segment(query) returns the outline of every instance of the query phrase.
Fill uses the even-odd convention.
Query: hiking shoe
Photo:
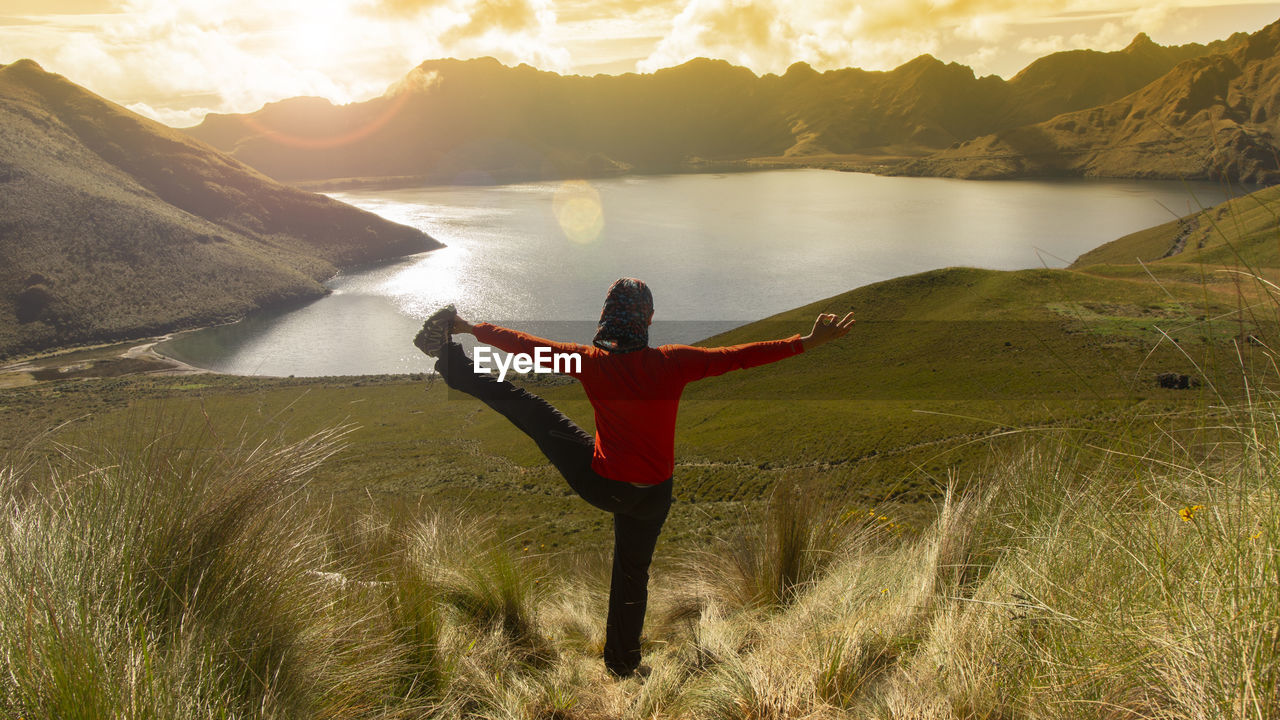
[[[421,329],[415,337],[413,343],[420,351],[429,356],[435,357],[439,355],[442,349],[451,339],[451,327],[456,314],[456,307],[451,303],[439,309],[426,319]]]
[[[646,664],[641,664],[634,669],[629,671],[617,671],[612,668],[606,667],[606,670],[615,678],[620,680],[634,677],[642,681],[646,680],[650,675],[652,671],[652,667]]]

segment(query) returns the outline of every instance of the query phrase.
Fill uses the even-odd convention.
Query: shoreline
[[[182,376],[220,373],[192,365],[159,352],[156,346],[172,338],[177,332],[137,340],[56,351],[11,360],[0,366],[0,390],[33,386],[63,380],[118,377],[138,375]]]
[[[453,177],[429,173],[410,175],[367,176],[278,180],[299,189],[319,193],[361,190],[388,190],[418,187],[443,187],[461,185],[485,187],[528,183],[671,175],[690,175],[800,169],[825,170],[836,172],[858,172],[890,176],[894,168],[920,158],[916,155],[876,154],[830,154],[799,157],[768,157],[715,160],[696,158],[681,166],[661,169],[613,171],[565,177],[560,175],[475,171]]]
[[[1141,173],[1117,175],[1090,175],[1086,173],[1020,173],[961,175],[946,172],[926,173],[917,171],[916,164],[930,156],[903,154],[831,154],[800,157],[766,157],[720,160],[693,159],[683,166],[663,169],[615,171],[569,177],[547,174],[474,172],[450,177],[434,174],[344,177],[315,179],[283,179],[279,181],[303,190],[320,193],[458,186],[491,187],[529,183],[566,182],[573,180],[595,180],[628,177],[764,172],[778,170],[816,170],[870,174],[885,177],[950,179],[982,183],[1009,181],[1105,181],[1216,182],[1217,178]],[[1251,191],[1268,187],[1264,184],[1230,181]]]

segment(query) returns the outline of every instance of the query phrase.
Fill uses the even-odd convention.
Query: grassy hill
[[[1188,179],[1222,179],[1271,184],[1280,180],[1276,138],[1280,133],[1280,117],[1276,112],[1280,83],[1280,23],[1275,23],[1214,53],[1187,60],[1144,87],[1117,100],[1087,109],[1062,114],[1047,120],[980,137],[900,168],[903,173],[968,178],[994,178],[1032,176],[1140,177]]]
[[[1172,221],[1125,236],[1086,253],[1076,260],[1073,267],[1108,264],[1117,265],[1130,264],[1138,261],[1165,265],[1184,264],[1239,265],[1257,268],[1280,268],[1280,188],[1272,187],[1256,191],[1230,201]]]
[[[1272,717],[1279,704],[1277,550],[1280,528],[1275,301],[1264,282],[1214,272],[1246,265],[1201,265],[1226,246],[1212,241],[1142,267],[1117,261],[1166,247],[1176,225],[1111,243],[1069,269],[1002,272],[951,267],[863,287],[711,338],[717,344],[803,333],[817,313],[854,311],[860,319],[850,337],[785,361],[696,383],[685,394],[678,426],[676,503],[658,547],[646,633],[647,681],[609,679],[602,667],[609,519],[572,496],[527,439],[482,404],[418,377],[267,379],[216,376],[89,378],[40,383],[0,393],[0,658],[0,715],[20,717],[603,718],[1118,717]],[[1273,192],[1265,191],[1208,211],[1234,247],[1267,274],[1276,268]],[[547,379],[526,383],[589,427],[587,404],[578,385]],[[1180,390],[1159,386],[1157,373],[1184,373],[1200,382]]]
[[[1101,276],[1080,270],[1004,273],[953,268],[880,283],[714,338],[715,342],[788,334],[819,310],[854,308],[863,318],[852,336],[807,355],[692,385],[680,417],[676,500],[651,583],[644,680],[612,681],[601,669],[609,526],[554,479],[529,443],[477,402],[404,378],[269,380],[209,376],[68,381],[12,390],[0,397],[5,440],[69,418],[54,447],[38,444],[0,463],[6,521],[0,525],[0,648],[9,670],[0,681],[0,713],[27,716],[242,717],[618,718],[1093,717],[1100,706],[1128,715],[1221,717],[1241,708],[1276,708],[1278,583],[1272,583],[1280,528],[1274,367],[1212,366],[1235,337],[1208,320],[1230,310],[1230,288]],[[1213,390],[1160,390],[1150,373],[1200,364]],[[575,385],[539,385],[536,389],[581,419],[585,403]],[[914,481],[935,504],[913,518],[899,491]]]
[[[266,306],[316,297],[326,292],[319,281],[343,268],[440,246],[424,234],[322,196],[285,186],[185,135],[132,113],[26,60],[0,67],[0,356],[72,344],[141,336],[233,319]]]
[[[1204,284],[1169,279],[1159,286],[1144,276],[1051,270],[1003,272],[957,268],[930,272],[868,286],[711,338],[714,345],[804,333],[817,313],[854,311],[860,319],[849,339],[780,363],[703,381],[687,388],[677,428],[678,505],[667,536],[674,547],[703,542],[712,533],[733,527],[741,507],[756,504],[781,482],[804,482],[852,507],[894,507],[901,520],[922,522],[946,479],[976,474],[996,456],[1046,436],[1105,437],[1149,431],[1159,422],[1173,422],[1220,390],[1211,384],[1184,391],[1158,387],[1161,372],[1211,378],[1234,361],[1235,285],[1226,277]],[[503,533],[533,537],[554,547],[587,547],[607,539],[606,519],[567,500],[568,490],[527,439],[482,405],[436,384],[424,393],[422,380],[402,377],[277,380],[199,376],[72,381],[8,390],[0,415],[15,444],[32,430],[79,418],[63,431],[77,444],[164,417],[164,424],[218,437],[234,436],[246,424],[294,438],[344,423],[355,424],[350,448],[316,472],[314,484],[320,503],[395,511],[421,507],[487,507]],[[535,383],[531,387],[590,429],[590,408],[577,384]]]
[[[1161,47],[1141,37],[1121,52],[1063,52],[1038,60],[1009,82],[995,76],[977,78],[970,68],[924,55],[887,73],[844,68],[820,73],[800,62],[783,74],[758,77],[745,68],[703,58],[645,75],[562,76],[523,66],[508,69],[491,58],[470,61],[434,60],[420,64],[382,98],[338,107],[318,98],[293,98],[245,115],[211,115],[188,133],[279,179],[293,181],[339,178],[385,178],[437,182],[477,182],[608,175],[629,171],[661,172],[694,170],[744,163],[841,167],[875,158],[921,155],[987,133],[1117,99],[1155,79],[1181,61],[1227,45]]]

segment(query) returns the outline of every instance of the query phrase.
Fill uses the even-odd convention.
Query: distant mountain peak
[[[502,62],[490,55],[476,58],[462,59],[450,57],[429,59],[422,62],[409,72],[430,72],[453,69],[499,70],[508,68]]]
[[[677,66],[670,68],[666,68],[666,70],[677,70],[679,69],[701,71],[709,70],[720,71],[729,70],[735,72],[739,72],[745,70],[753,75],[755,74],[749,68],[735,65],[724,59],[712,58],[699,56],[691,59]]]
[[[928,53],[924,53],[903,64],[897,68],[898,70],[915,69],[920,69],[938,66],[944,66],[947,64]]]
[[[24,58],[0,67],[0,71],[10,80],[19,82],[24,85],[31,87],[38,83],[52,82],[62,77],[47,71],[34,60]]]
[[[334,107],[334,103],[330,100],[326,98],[317,96],[298,96],[267,103],[263,106],[264,110],[269,108],[280,109],[326,109]]]
[[[1153,41],[1145,32],[1140,32],[1134,38],[1121,52],[1134,53],[1162,47]]]
[[[0,65],[0,68],[4,68],[13,71],[38,71],[44,74],[45,70],[35,61],[28,58],[23,58],[6,65]]]
[[[784,77],[796,78],[801,77],[811,77],[819,74],[811,65],[803,61],[798,61],[789,66],[785,72]]]

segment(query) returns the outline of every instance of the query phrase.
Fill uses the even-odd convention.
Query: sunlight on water
[[[449,302],[466,301],[471,294],[465,287],[466,276],[462,271],[466,264],[468,250],[464,247],[454,244],[428,254],[407,267],[402,268],[380,284],[379,291],[393,298],[402,313],[412,317],[426,317],[439,306]]]
[[[335,277],[329,284],[333,294],[302,308],[182,336],[165,349],[198,366],[239,374],[302,375],[418,372],[431,366],[409,343],[424,318],[438,306],[453,301],[469,319],[495,321],[577,342],[588,342],[606,289],[619,276],[641,277],[651,285],[655,298],[654,344],[696,341],[728,328],[872,283],[939,267],[962,265],[998,269],[1062,267],[1099,244],[1224,200],[1229,193],[1215,185],[1132,181],[969,181],[886,177],[825,171],[801,170],[715,175],[633,176],[577,183],[433,187],[334,193],[332,197],[428,232],[448,247]]]

